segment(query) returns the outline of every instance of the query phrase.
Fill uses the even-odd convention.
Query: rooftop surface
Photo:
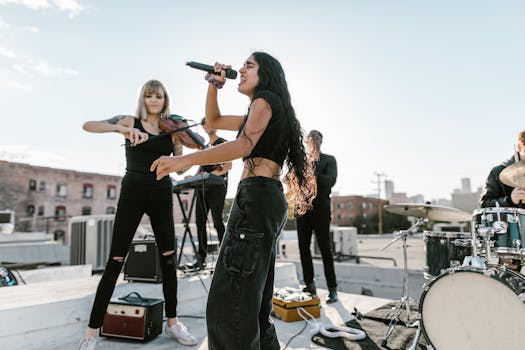
[[[67,266],[19,272],[28,284],[0,289],[0,327],[1,349],[17,350],[76,349],[87,324],[90,310],[100,275],[91,275],[90,265],[77,266]],[[403,252],[401,240],[393,242],[394,236],[359,236],[357,244],[359,260],[342,258],[336,264],[339,302],[329,305],[323,301],[328,292],[325,288],[322,261],[313,259],[319,295],[321,299],[321,317],[317,320],[324,325],[341,325],[352,318],[354,308],[365,313],[401,297],[403,274]],[[200,342],[194,349],[207,349],[205,310],[212,269],[208,269],[196,273],[186,274],[180,273],[178,283],[178,311],[180,319]],[[281,251],[276,268],[275,287],[300,287],[301,272],[296,240],[281,241],[285,246],[285,252]],[[423,287],[422,269],[425,264],[425,241],[420,237],[408,237],[407,242],[407,263],[409,271],[410,295],[417,301]],[[287,349],[307,349],[319,347],[311,342],[311,335],[308,327],[301,333],[306,321],[286,322],[274,319],[279,340],[283,348],[290,340]],[[101,337],[97,349],[108,350],[131,349],[188,349],[162,334],[146,343],[115,338]],[[135,291],[148,298],[162,298],[162,284],[127,282],[120,278],[113,296],[122,296]],[[181,264],[191,259],[192,251],[190,247],[185,247]],[[212,267],[216,256],[211,255],[208,259],[208,267]]]

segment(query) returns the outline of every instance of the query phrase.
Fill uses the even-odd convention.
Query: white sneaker
[[[97,336],[92,338],[83,338],[79,345],[79,349],[77,350],[95,350],[98,340]]]
[[[165,331],[165,333],[169,336],[174,338],[180,343],[184,345],[192,346],[197,344],[198,342],[196,338],[188,332],[186,326],[179,322],[179,323],[170,327],[166,326]]]

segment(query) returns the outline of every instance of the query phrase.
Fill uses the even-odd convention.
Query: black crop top
[[[282,166],[287,155],[289,147],[289,142],[288,127],[281,100],[276,94],[268,90],[264,90],[256,93],[253,98],[253,101],[258,98],[263,98],[270,106],[272,111],[272,115],[265,130],[250,154],[242,159],[244,160],[257,157],[269,159]],[[238,136],[240,135],[244,126],[243,124]],[[244,124],[246,123],[248,117],[246,117]]]
[[[149,139],[145,142],[131,147],[130,139],[126,139],[126,176],[132,175],[135,178],[140,178],[147,182],[155,179],[155,173],[150,172],[150,168],[153,162],[162,155],[170,155],[173,151],[173,145],[170,133],[162,133],[158,135],[150,134],[144,128],[140,120],[135,118],[133,127],[149,134]],[[171,183],[169,175],[161,180],[161,182]]]

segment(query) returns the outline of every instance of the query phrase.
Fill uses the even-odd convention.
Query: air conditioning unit
[[[90,215],[73,217],[69,221],[68,241],[70,245],[70,265],[79,265],[92,264],[92,271],[102,271],[109,257],[114,219],[115,215]]]
[[[357,247],[357,227],[335,227],[335,226],[330,229],[333,231],[333,240],[336,247],[336,252],[345,255],[350,255],[355,256],[358,254]]]
[[[357,255],[357,229],[354,227],[345,227],[331,226],[329,231],[330,245],[331,250],[334,255],[340,254],[345,255],[350,255],[354,256]],[[316,238],[312,236],[311,246],[314,256],[321,256],[321,252],[317,243]]]

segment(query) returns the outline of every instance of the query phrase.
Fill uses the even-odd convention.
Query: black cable
[[[290,338],[285,345],[281,350],[285,350],[294,338],[298,336],[303,333],[306,328],[308,324],[309,323],[305,321],[305,324],[303,328],[297,333]]]
[[[18,278],[17,278],[14,276],[17,281],[19,280],[23,282],[24,285],[27,284],[25,280],[23,278],[18,270],[12,270],[17,273]]]

